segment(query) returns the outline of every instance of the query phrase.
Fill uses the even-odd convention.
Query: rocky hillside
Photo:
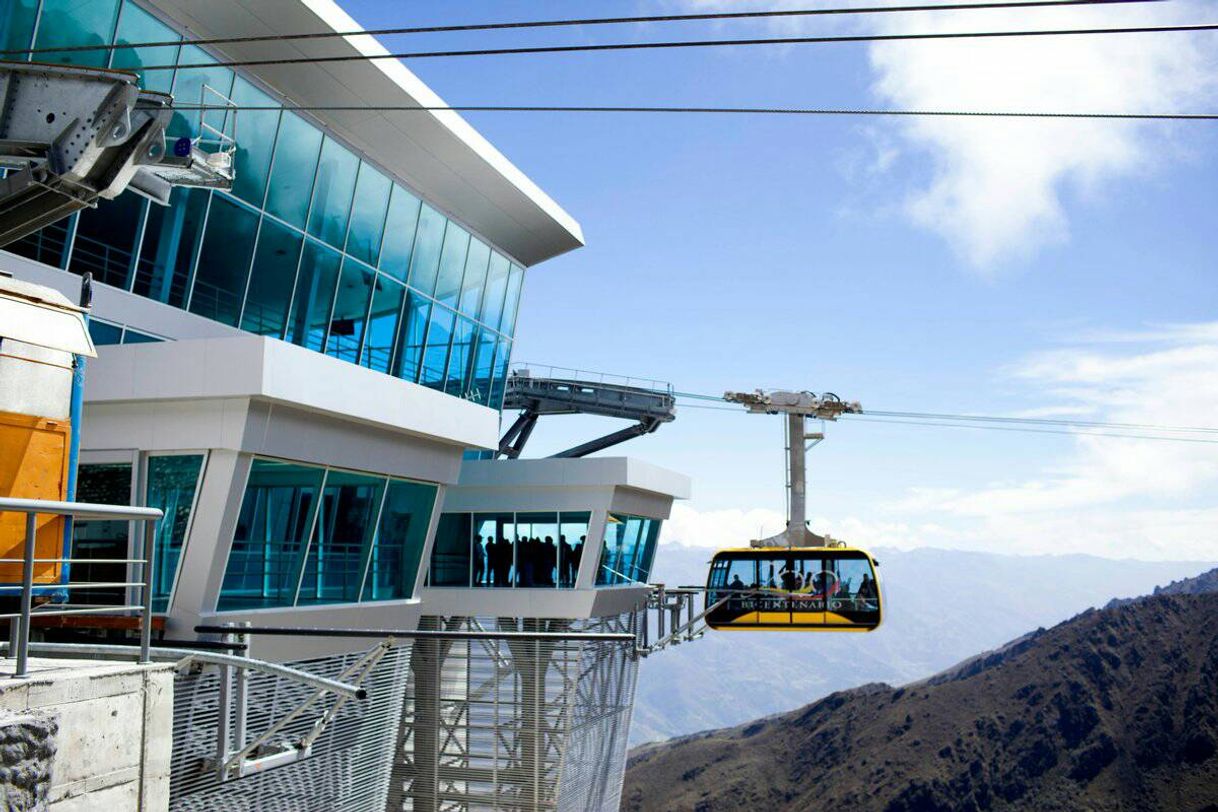
[[[1218,812],[1218,594],[1156,596],[1125,606],[1090,611],[1048,630],[1038,632],[923,683],[897,690],[879,683],[834,694],[805,708],[745,725],[640,748],[631,756],[622,808],[629,810],[881,810],[885,812],[936,812],[940,810],[1170,810]],[[714,668],[707,666],[702,675],[713,680]]]

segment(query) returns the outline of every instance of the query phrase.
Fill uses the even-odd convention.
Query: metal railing
[[[672,396],[675,391],[671,383],[654,379],[627,376],[521,361],[511,364],[511,374],[544,379],[558,379],[599,385],[603,386],[650,390],[655,392]]]
[[[151,642],[153,575],[155,568],[155,544],[156,522],[163,517],[163,511],[154,508],[0,497],[0,513],[10,512],[23,513],[26,518],[22,557],[0,559],[0,563],[20,563],[22,567],[21,585],[0,585],[0,597],[20,589],[20,611],[0,614],[0,620],[9,619],[13,638],[6,654],[16,657],[15,678],[27,677],[31,621],[35,617],[91,613],[140,612],[140,663],[148,663]],[[76,559],[69,557],[38,558],[36,553],[37,539],[37,518],[41,515],[61,516],[82,519],[142,522],[144,531],[140,536],[138,555],[124,559]],[[46,604],[35,609],[33,605],[35,564],[53,564],[66,565],[85,562],[96,564],[115,564],[132,565],[138,568],[139,580],[99,583],[67,583],[37,584],[39,590],[69,590],[90,587],[139,588],[141,601],[137,604],[128,599],[120,605],[100,605]]]

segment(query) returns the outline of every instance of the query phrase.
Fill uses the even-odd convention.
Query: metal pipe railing
[[[141,612],[140,637],[140,663],[150,663],[153,577],[155,566],[155,542],[156,522],[163,517],[163,511],[155,508],[5,497],[0,497],[0,512],[14,512],[26,514],[22,559],[5,559],[11,563],[22,563],[21,586],[2,586],[0,590],[20,590],[19,612],[0,616],[10,618],[13,624],[13,644],[7,653],[16,655],[15,677],[22,678],[28,675],[29,642],[32,616],[40,617],[91,612],[125,612],[137,609]],[[73,518],[140,522],[144,523],[139,556],[128,561],[140,567],[139,580],[127,582],[84,583],[38,585],[55,589],[140,587],[142,602],[113,606],[80,608],[67,605],[57,608],[40,607],[37,611],[33,611],[34,567],[36,563],[66,564],[76,559],[66,556],[55,558],[36,558],[37,520],[38,515],[68,516]]]

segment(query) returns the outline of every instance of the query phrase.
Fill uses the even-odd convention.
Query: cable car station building
[[[690,486],[686,477],[626,458],[494,460],[522,289],[531,267],[583,245],[579,224],[453,111],[292,111],[281,106],[443,106],[443,102],[402,64],[391,59],[226,68],[216,62],[386,53],[370,36],[192,46],[191,39],[360,29],[332,0],[7,0],[0,5],[0,41],[4,49],[42,49],[34,60],[134,71],[147,88],[173,93],[176,105],[214,105],[175,113],[169,136],[236,138],[235,182],[231,191],[178,188],[165,208],[130,191],[25,237],[0,256],[0,271],[77,297],[82,273],[95,279],[90,329],[99,354],[87,364],[78,501],[160,506],[167,516],[158,529],[154,603],[168,640],[194,640],[196,626],[235,623],[296,629],[469,631],[483,636],[386,645],[367,672],[368,700],[344,708],[305,759],[229,782],[204,765],[224,717],[215,675],[186,673],[177,679],[170,806],[175,809],[617,809],[637,664],[622,640],[642,608],[661,523]],[[337,678],[359,664],[374,638],[251,635],[249,655]],[[73,557],[124,558],[133,543],[126,523],[90,521],[76,525]],[[270,726],[292,689],[257,679],[250,684],[249,729]],[[178,44],[95,51],[55,51],[76,46],[169,41]],[[488,632],[567,632],[547,641],[484,636]],[[101,568],[82,564],[73,575],[100,581]]]

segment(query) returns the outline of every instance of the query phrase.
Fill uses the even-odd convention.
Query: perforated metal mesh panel
[[[216,768],[219,677],[214,667],[199,675],[181,675],[175,680],[173,753],[171,762],[170,809],[176,812],[336,812],[384,812],[393,750],[400,720],[408,670],[409,647],[392,647],[362,683],[369,690],[367,699],[348,701],[313,746],[313,755],[303,761],[223,783]],[[297,708],[315,692],[312,688],[274,676],[251,672],[247,719],[248,739],[264,731]],[[336,679],[362,655],[356,653],[290,663],[301,670]],[[329,694],[276,735],[276,740],[299,740],[335,700]]]
[[[616,810],[619,804],[637,665],[630,641],[536,640],[416,641],[411,658],[411,673],[389,794],[390,810]],[[589,621],[495,618],[424,618],[422,629],[561,632],[629,632],[630,615]]]

